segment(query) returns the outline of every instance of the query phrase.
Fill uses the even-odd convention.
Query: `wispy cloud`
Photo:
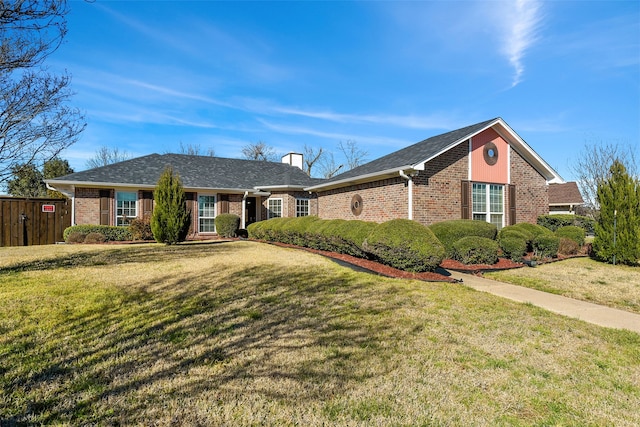
[[[505,28],[502,41],[502,51],[514,69],[514,75],[512,81],[512,87],[518,85],[522,80],[525,69],[523,61],[526,51],[539,39],[538,35],[542,19],[542,4],[537,0],[517,0],[511,4],[503,11],[502,9]]]

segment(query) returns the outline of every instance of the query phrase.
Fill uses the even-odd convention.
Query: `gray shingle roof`
[[[311,178],[299,168],[282,163],[213,157],[175,154],[153,154],[48,180],[54,187],[56,182],[106,183],[136,186],[155,186],[161,174],[167,166],[171,166],[175,172],[179,174],[185,188],[244,189],[250,189],[267,185],[272,186],[298,186],[302,187],[316,184],[320,181]]]
[[[497,120],[496,118],[435,136],[399,150],[360,166],[335,176],[328,180],[321,183],[322,185],[357,177],[374,174],[380,172],[408,166],[429,159],[441,152],[455,142],[462,140],[478,132]]]

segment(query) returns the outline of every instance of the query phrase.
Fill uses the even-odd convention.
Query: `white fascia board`
[[[57,186],[67,186],[76,188],[79,187],[97,188],[122,189],[155,189],[156,185],[144,184],[129,184],[106,182],[95,182],[73,181],[49,180],[45,180],[46,184],[57,189]],[[185,191],[200,191],[215,192],[230,193],[234,194],[239,193],[243,193],[247,191],[254,192],[255,188],[225,188],[203,187],[188,187],[184,186]]]
[[[547,184],[554,183],[565,183],[565,180],[543,159],[505,122],[501,119],[497,122],[501,125],[502,129],[494,129],[499,135],[509,141],[510,146],[527,161],[547,180]]]
[[[381,178],[387,176],[398,176],[398,171],[401,170],[405,171],[418,170],[424,170],[424,166],[420,169],[411,164],[403,166],[376,172],[343,179],[333,182],[320,184],[305,188],[306,191],[320,191],[340,187],[347,185],[352,185],[372,181],[376,178]]]
[[[276,190],[292,190],[301,191],[305,190],[305,187],[300,185],[263,185],[259,186],[253,187],[255,188],[249,191],[257,191],[259,192],[265,190],[267,191],[272,190],[272,191]]]

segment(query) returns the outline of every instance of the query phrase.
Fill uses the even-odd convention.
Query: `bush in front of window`
[[[77,225],[66,228],[62,234],[65,242],[69,242],[69,236],[74,233],[79,233],[84,234],[85,238],[90,233],[99,233],[105,236],[106,241],[129,241],[133,240],[129,227],[100,225]]]
[[[435,223],[427,227],[431,230],[444,246],[446,251],[446,256],[453,257],[453,244],[462,238],[472,236],[483,237],[488,239],[495,240],[497,233],[497,227],[493,224],[484,221],[464,219],[458,220],[451,220]]]
[[[236,237],[236,233],[240,226],[240,218],[238,215],[227,213],[217,215],[214,221],[216,229],[217,234],[222,237],[227,238]]]
[[[378,225],[367,238],[363,245],[366,251],[383,263],[399,269],[414,272],[434,271],[444,259],[446,249],[430,229],[415,221],[403,219],[394,219]]]
[[[483,237],[473,236],[469,236],[458,240],[453,245],[453,254],[452,258],[466,265],[473,264],[486,264],[491,265],[495,264],[498,260],[499,245],[495,240]]]
[[[138,218],[132,219],[129,223],[129,229],[133,240],[144,240],[142,241],[154,240],[153,234],[150,223],[150,217],[146,217],[144,218]]]

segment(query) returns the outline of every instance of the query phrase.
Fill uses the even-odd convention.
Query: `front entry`
[[[246,219],[245,227],[252,223],[257,222],[257,201],[255,197],[247,197],[245,201],[245,221]]]

